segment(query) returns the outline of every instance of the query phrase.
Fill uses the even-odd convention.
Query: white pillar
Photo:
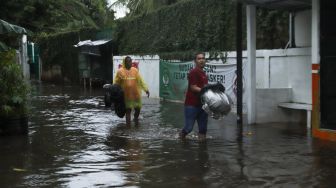
[[[27,42],[27,35],[23,34],[21,40],[21,51],[20,49],[21,57],[21,61],[22,59],[21,65],[23,70],[23,74],[25,78],[25,79],[29,80],[30,78],[30,68],[28,63],[28,59]]]
[[[264,60],[263,64],[264,68],[263,79],[264,81],[263,88],[270,88],[270,55],[268,54],[264,54]]]
[[[320,22],[320,11],[319,0],[312,0],[312,38],[312,46],[311,50],[312,60],[312,64],[319,64],[320,62],[320,55],[319,53],[320,49],[319,45],[320,41],[319,38],[320,32],[319,28]]]
[[[248,124],[252,124],[256,123],[256,7],[253,5],[247,5],[246,11],[247,19],[247,58],[248,62],[247,63],[247,76],[246,80],[247,80],[246,86],[247,96],[247,116]]]

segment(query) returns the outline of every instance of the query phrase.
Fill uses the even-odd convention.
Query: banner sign
[[[191,69],[194,68],[194,61],[186,62],[175,62],[160,60],[160,97],[164,99],[184,101],[186,90],[187,92],[188,80],[188,74]],[[204,70],[208,78],[209,83],[219,83],[223,84],[226,89],[226,93],[231,97],[236,105],[237,85],[236,64],[225,64],[219,63],[215,60],[208,61]],[[243,78],[243,87],[245,82]],[[243,65],[243,72],[245,69]],[[243,63],[244,66],[247,63]],[[244,87],[243,92],[244,94]]]

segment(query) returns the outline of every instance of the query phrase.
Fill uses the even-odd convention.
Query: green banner
[[[188,72],[192,69],[194,65],[194,61],[184,62],[172,62],[168,61],[160,60],[160,98],[172,100],[184,101],[185,95],[187,89],[188,79]],[[207,76],[209,84],[220,83],[226,88],[225,91],[236,104],[236,87],[237,89],[236,82],[237,77],[236,74],[236,64],[226,64],[220,63],[216,60],[208,60],[205,66],[204,70]],[[243,64],[244,75],[246,75],[246,71],[245,67],[246,63]],[[245,78],[243,78],[243,87],[245,84]],[[243,93],[245,93],[244,90],[243,88]]]
[[[189,72],[193,67],[193,62],[175,62],[160,60],[160,97],[164,99],[184,101],[185,95],[187,88],[188,81],[187,77]]]

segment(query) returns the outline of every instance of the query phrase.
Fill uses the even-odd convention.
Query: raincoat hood
[[[130,56],[127,56],[123,58],[122,61],[121,68],[127,69],[126,64],[126,58]],[[130,69],[132,66],[131,64]]]

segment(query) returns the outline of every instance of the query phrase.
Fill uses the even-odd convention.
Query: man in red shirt
[[[200,52],[195,55],[195,68],[190,71],[188,77],[188,87],[185,100],[184,111],[185,121],[185,125],[180,134],[180,136],[183,140],[186,136],[186,135],[192,131],[195,122],[196,120],[198,125],[199,131],[198,135],[200,140],[204,140],[206,138],[208,115],[202,108],[202,104],[201,103],[199,94],[201,90],[208,82],[207,76],[203,70],[205,66],[206,62],[204,53]]]

